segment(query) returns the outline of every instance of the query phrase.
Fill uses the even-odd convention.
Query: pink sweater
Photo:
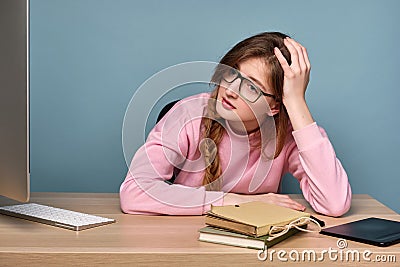
[[[146,142],[135,154],[126,177],[120,188],[121,209],[126,213],[137,214],[202,215],[210,209],[210,205],[223,205],[223,192],[250,194],[278,193],[281,179],[284,174],[289,172],[298,180],[304,196],[316,212],[332,216],[340,216],[349,210],[351,201],[351,190],[346,173],[336,156],[333,148],[324,130],[315,123],[288,134],[284,148],[277,158],[269,160],[260,155],[260,149],[248,149],[249,145],[255,138],[235,134],[227,125],[225,134],[218,149],[223,173],[222,187],[221,191],[206,191],[202,183],[204,172],[204,163],[199,153],[198,146],[200,139],[200,127],[201,119],[209,97],[209,93],[204,93],[181,100],[180,105],[175,105],[154,128],[150,133]],[[175,172],[176,179],[173,185],[164,182],[172,177]]]

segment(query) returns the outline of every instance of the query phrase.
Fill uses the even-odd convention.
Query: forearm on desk
[[[289,168],[289,172],[298,179],[305,198],[315,210],[326,215],[335,216],[340,216],[347,212],[350,207],[351,201],[351,190],[346,172],[338,159],[325,131],[314,123],[292,133],[296,143],[296,147],[293,147],[288,155]]]

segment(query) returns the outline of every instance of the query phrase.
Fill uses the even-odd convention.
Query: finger
[[[275,55],[277,58],[281,66],[285,73],[291,73],[291,69],[286,59],[283,55],[281,51],[276,47],[275,46],[274,51]]]
[[[311,63],[310,63],[307,51],[308,50],[304,47],[302,47],[304,57],[307,67],[308,71],[312,70],[311,69]]]
[[[292,63],[290,66],[293,68],[297,68],[299,65],[299,56],[297,51],[293,44],[290,42],[288,38],[285,38],[284,41],[285,45],[288,49],[291,55],[291,59]]]
[[[296,201],[295,201],[288,196],[287,200],[286,201],[287,203],[293,207],[298,210],[304,210],[305,208],[305,206],[304,206],[298,202]]]
[[[287,38],[287,39],[293,46],[296,50],[298,54],[298,58],[300,69],[303,71],[307,71],[308,68],[307,67],[305,56],[303,52],[303,48],[299,43],[294,40],[290,38]]]
[[[305,209],[305,207],[298,203],[296,203],[290,202],[292,203],[287,203],[287,207],[288,207],[295,210],[304,211]]]
[[[291,202],[276,202],[275,204],[279,205],[280,206],[296,210],[303,211],[305,210],[305,207],[304,207],[300,205],[300,206],[295,203]]]
[[[298,52],[300,48],[300,50],[307,68],[307,71],[310,71],[311,67],[310,60],[309,62],[309,57],[307,51],[307,49],[299,43],[293,39],[289,38],[289,42],[290,41],[298,48]]]
[[[292,199],[287,195],[285,195],[275,194],[274,196],[277,202],[281,204],[283,206],[298,210],[305,210],[305,207],[301,204],[299,202],[295,201]]]
[[[302,211],[305,210],[305,207],[301,204],[292,200],[293,201],[286,202],[286,205],[289,207],[293,209]]]

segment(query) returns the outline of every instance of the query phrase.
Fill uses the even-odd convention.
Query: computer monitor
[[[29,201],[30,185],[29,156],[29,0],[1,0],[0,3],[0,117],[0,195],[23,202]]]

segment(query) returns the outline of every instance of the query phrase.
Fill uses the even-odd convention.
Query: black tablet
[[[400,242],[400,222],[384,219],[372,217],[340,225],[328,228],[323,229],[320,234],[322,234],[336,237],[355,241],[369,244],[382,247],[392,245]]]

